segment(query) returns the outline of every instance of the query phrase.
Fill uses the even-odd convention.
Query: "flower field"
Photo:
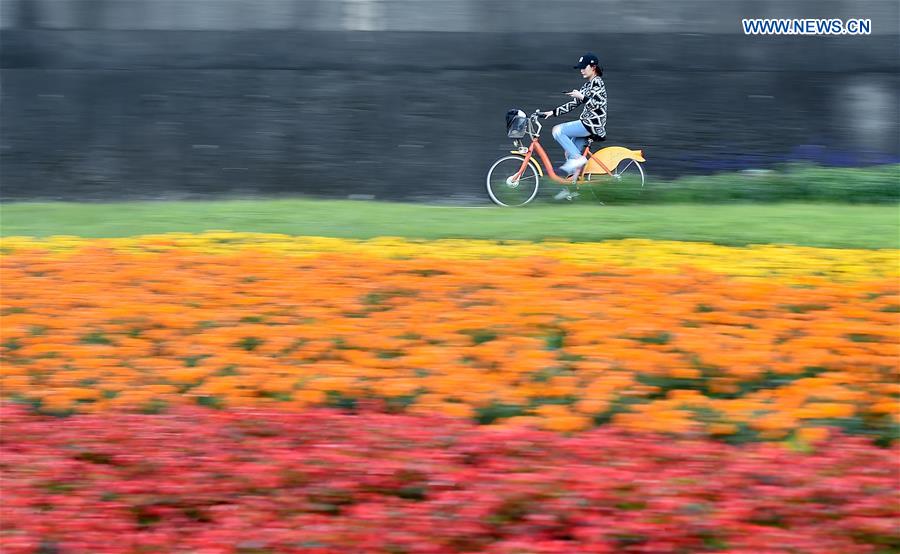
[[[4,410],[4,552],[130,553],[134,552],[259,553],[405,552],[410,553],[485,552],[511,554],[730,552],[734,553],[789,552],[819,553],[888,552],[898,546],[895,451],[872,447],[862,439],[844,437],[821,444],[814,456],[787,451],[771,443],[757,443],[739,448],[712,441],[681,439],[670,441],[651,435],[631,435],[601,428],[566,437],[553,432],[466,425],[462,420],[377,414],[364,417],[315,410],[305,413],[251,410],[209,410],[179,408],[166,415],[126,414],[111,418],[103,414],[80,415],[52,425],[16,410]]]
[[[5,237],[2,244],[2,303],[3,527],[0,542],[4,552],[423,552],[891,552],[900,549],[896,454],[900,414],[900,252],[765,245],[739,247],[640,239],[591,243],[455,240],[413,241],[397,238],[357,240],[208,231],[111,239]]]

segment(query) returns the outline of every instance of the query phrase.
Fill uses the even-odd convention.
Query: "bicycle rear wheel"
[[[487,174],[486,184],[488,193],[492,201],[501,206],[513,207],[525,205],[534,199],[539,189],[539,175],[533,164],[529,162],[518,180],[514,179],[522,164],[524,157],[515,155],[510,155],[499,159],[492,165]]]
[[[640,162],[632,159],[623,159],[615,168],[611,168],[612,175],[602,174],[590,174],[585,176],[585,180],[595,184],[611,184],[627,189],[642,189],[645,183],[645,175]]]

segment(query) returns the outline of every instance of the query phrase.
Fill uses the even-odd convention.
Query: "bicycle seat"
[[[597,142],[601,142],[606,140],[606,138],[604,137],[599,136],[595,134],[592,134],[587,137],[588,139],[588,143]]]

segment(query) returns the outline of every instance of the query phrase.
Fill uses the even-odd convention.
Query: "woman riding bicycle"
[[[580,58],[578,64],[573,67],[580,70],[583,77],[587,82],[578,89],[565,93],[573,99],[553,110],[542,113],[545,118],[565,114],[583,103],[584,108],[578,120],[560,124],[553,127],[552,136],[565,150],[567,160],[560,168],[564,174],[573,174],[587,163],[587,158],[582,155],[588,138],[603,140],[606,134],[607,94],[597,56],[592,53],[586,53]],[[559,194],[566,194],[565,190]]]

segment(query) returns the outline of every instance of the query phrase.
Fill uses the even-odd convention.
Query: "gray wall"
[[[560,91],[579,85],[572,63],[586,48],[598,53],[604,66],[610,104],[609,142],[645,148],[651,177],[765,166],[797,158],[844,165],[891,162],[900,159],[899,3],[895,1],[611,0],[502,1],[485,0],[0,0],[0,199],[49,198],[94,199],[203,197],[232,194],[365,194],[394,199],[479,199],[488,163],[509,149],[502,118],[509,107],[549,108],[565,100]],[[873,35],[865,37],[744,37],[739,24],[742,17],[856,17],[873,19]]]

